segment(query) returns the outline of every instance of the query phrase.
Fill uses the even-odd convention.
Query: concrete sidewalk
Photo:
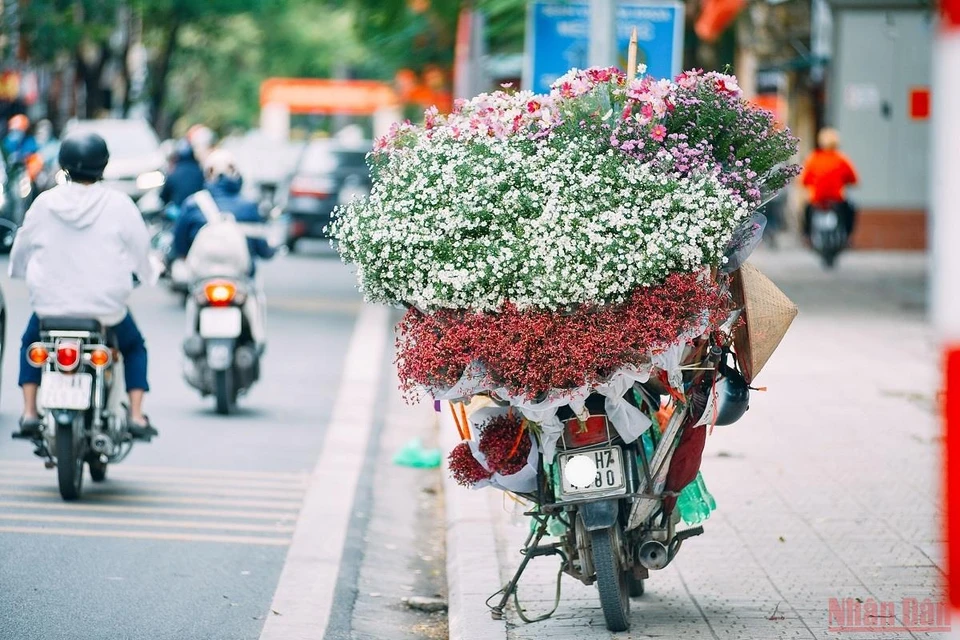
[[[708,439],[702,472],[719,506],[700,537],[688,541],[672,566],[651,575],[645,596],[633,602],[631,633],[606,632],[596,590],[564,576],[562,602],[554,618],[525,626],[510,606],[505,624],[491,622],[483,600],[506,582],[520,561],[519,550],[530,525],[513,503],[494,491],[471,492],[448,484],[448,512],[457,513],[456,504],[471,505],[471,525],[453,523],[457,535],[448,535],[448,577],[465,597],[454,598],[451,585],[451,639],[698,638],[730,639],[829,638],[941,638],[947,635],[911,620],[902,602],[939,603],[943,566],[939,546],[939,428],[934,413],[936,351],[924,321],[924,257],[918,254],[846,254],[836,273],[823,272],[809,253],[791,252],[758,254],[754,261],[798,303],[802,313],[758,381],[770,391],[754,394],[750,413],[734,427],[716,428]],[[831,598],[835,607],[849,598],[851,603],[895,602],[895,616],[883,631],[838,632],[837,610],[830,619]],[[550,609],[558,566],[556,559],[537,559],[520,583],[520,599],[529,617]],[[499,581],[478,554],[462,555],[485,541],[493,528]],[[454,619],[475,620],[477,624],[455,627]]]

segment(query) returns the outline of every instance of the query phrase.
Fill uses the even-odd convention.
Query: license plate
[[[87,410],[91,405],[92,375],[88,373],[79,373],[68,375],[62,373],[48,371],[43,373],[39,394],[40,404],[48,409]]]
[[[620,447],[607,448],[580,452],[563,453],[559,456],[561,483],[561,494],[568,495],[577,495],[601,492],[605,493],[625,488],[622,458]],[[591,463],[596,472],[591,479],[583,477],[577,480],[585,484],[574,484],[568,476],[568,466],[573,459],[585,456]],[[571,469],[578,467],[577,471],[582,477],[585,463],[577,461]],[[592,467],[585,465],[588,469]]]
[[[237,307],[227,307],[221,308],[207,307],[200,310],[200,335],[204,338],[235,338],[240,336],[242,328],[242,316],[241,309]]]

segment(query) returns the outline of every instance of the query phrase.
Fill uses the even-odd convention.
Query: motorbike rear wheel
[[[227,415],[232,411],[236,398],[236,394],[234,390],[234,382],[232,372],[230,369],[223,371],[217,371],[215,374],[215,388],[216,410],[217,414],[222,415]]]
[[[74,424],[64,425],[57,425],[56,442],[58,481],[60,493],[64,501],[71,501],[79,499],[82,490],[84,458],[83,451],[83,441],[74,437]]]
[[[620,565],[618,550],[614,546],[614,533],[612,529],[603,529],[590,532],[593,561],[601,604],[607,627],[610,631],[617,632],[628,630],[630,625],[629,618],[630,610],[629,587],[625,568]]]

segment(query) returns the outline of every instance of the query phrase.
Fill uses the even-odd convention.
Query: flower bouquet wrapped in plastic
[[[770,113],[747,105],[733,76],[690,70],[674,80],[631,79],[613,68],[570,72],[555,83],[549,95],[503,91],[459,102],[448,116],[429,109],[422,125],[401,124],[378,142],[370,157],[373,186],[370,196],[340,209],[331,230],[344,260],[357,266],[361,289],[369,301],[408,307],[398,331],[398,366],[404,390],[451,400],[486,394],[514,408],[516,417],[537,426],[539,448],[549,457],[563,429],[557,410],[567,405],[579,414],[591,393],[605,396],[608,419],[626,443],[634,441],[651,425],[650,417],[623,398],[631,386],[661,375],[668,386],[678,386],[682,361],[691,344],[726,322],[731,305],[727,273],[740,266],[762,235],[763,219],[752,214],[766,194],[775,192],[796,175],[796,139],[775,124]]]

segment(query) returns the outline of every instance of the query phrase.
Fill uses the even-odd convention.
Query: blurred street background
[[[60,501],[55,476],[24,442],[11,440],[21,408],[16,379],[19,338],[30,312],[23,283],[1,277],[0,349],[0,640],[215,640],[549,638],[868,638],[869,634],[839,632],[830,617],[830,600],[942,602],[937,348],[927,322],[931,43],[936,21],[930,3],[905,0],[623,0],[601,25],[602,0],[574,2],[519,0],[3,0],[0,4],[0,138],[20,127],[36,144],[28,157],[5,142],[0,185],[0,251],[7,252],[32,200],[61,180],[56,141],[76,130],[98,131],[108,142],[112,158],[104,180],[135,199],[160,250],[169,231],[162,191],[178,160],[177,141],[188,140],[199,160],[215,146],[232,151],[244,175],[244,195],[258,204],[263,219],[281,229],[288,252],[261,267],[269,312],[263,377],[232,416],[222,417],[181,379],[181,347],[186,323],[180,297],[166,282],[136,291],[131,306],[150,347],[149,415],[161,433],[73,503]],[[430,404],[407,405],[397,392],[392,327],[400,312],[364,305],[351,268],[342,265],[323,234],[335,205],[370,191],[365,155],[392,124],[505,85],[544,92],[563,73],[601,58],[623,67],[630,30],[638,27],[640,59],[659,78],[693,67],[734,71],[749,101],[772,112],[800,138],[799,163],[815,149],[818,130],[833,126],[860,179],[847,195],[859,211],[856,229],[834,269],[826,269],[801,234],[806,191],[797,183],[767,205],[768,231],[755,263],[800,306],[800,316],[762,377],[746,418],[709,436],[702,473],[719,507],[676,564],[650,580],[628,635],[606,632],[594,590],[564,578],[564,598],[553,620],[525,626],[510,607],[504,622],[493,622],[483,601],[513,575],[528,522],[499,492],[477,494],[445,483],[443,468],[396,465],[393,456],[405,447],[446,452],[444,424]],[[551,605],[556,567],[538,559],[519,595],[531,615]],[[464,521],[487,540],[446,536]],[[934,638],[945,633],[900,630],[882,638]]]

